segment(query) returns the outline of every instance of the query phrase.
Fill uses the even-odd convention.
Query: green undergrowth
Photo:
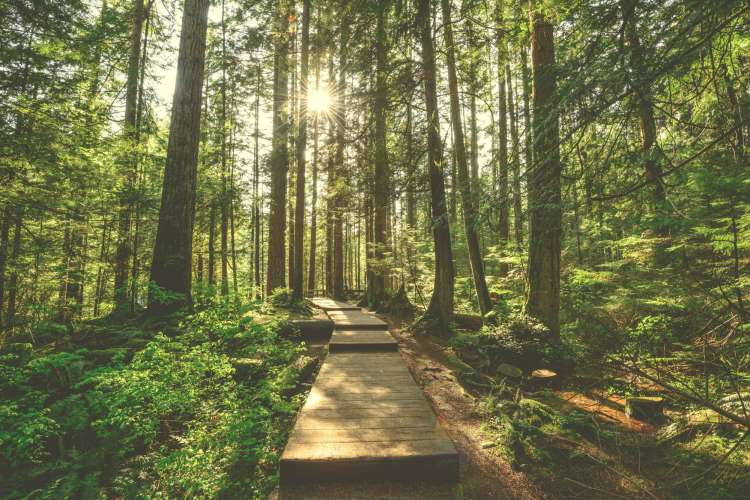
[[[187,497],[264,498],[276,485],[278,459],[294,417],[301,404],[314,361],[304,355],[304,348],[295,332],[282,321],[258,322],[253,318],[260,305],[242,307],[214,304],[164,328],[144,327],[143,321],[116,325],[101,320],[72,329],[57,325],[56,341],[40,345],[44,332],[38,332],[35,346],[22,342],[6,343],[0,355],[0,498],[87,498],[110,497],[135,498],[178,498]]]
[[[720,498],[731,499],[744,498],[750,487],[750,444],[738,430],[726,430],[718,434],[715,428],[682,428],[678,434],[668,427],[654,434],[634,431],[622,425],[567,406],[563,399],[550,392],[542,392],[527,398],[512,391],[489,393],[480,400],[480,411],[485,420],[484,433],[492,447],[492,452],[500,455],[516,469],[523,471],[549,491],[555,491],[562,498],[600,498],[621,496],[628,498]]]

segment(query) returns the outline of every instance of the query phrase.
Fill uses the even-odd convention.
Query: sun
[[[318,88],[310,91],[307,98],[308,102],[308,108],[312,113],[321,114],[327,113],[331,110],[333,98],[326,88]]]

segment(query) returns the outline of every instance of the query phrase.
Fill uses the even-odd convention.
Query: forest
[[[318,374],[336,353],[309,332],[328,318],[315,298],[328,297],[382,319],[425,398],[459,452],[461,478],[445,486],[448,498],[747,498],[750,491],[750,84],[750,0],[0,0],[0,498],[433,498],[434,476],[420,487],[401,481],[408,494],[379,490],[360,477],[352,491],[284,492],[281,458]]]

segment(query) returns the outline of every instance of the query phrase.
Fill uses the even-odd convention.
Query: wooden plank
[[[335,442],[339,443],[358,442],[408,441],[447,439],[445,432],[441,429],[431,429],[427,430],[417,429],[359,429],[355,430],[347,429],[318,429],[314,430],[296,429],[289,440],[301,443],[322,443]]]
[[[344,329],[351,330],[355,329],[374,330],[378,329],[383,330],[387,330],[387,324],[383,321],[373,315],[359,311],[345,310],[336,310],[334,311],[328,311],[328,316],[334,323],[336,329]]]
[[[330,298],[324,297],[315,297],[310,300],[314,306],[319,308],[325,311],[348,310],[355,311],[361,311],[360,307],[349,303],[335,300]]]
[[[366,442],[346,442],[326,443],[326,446],[318,446],[318,443],[312,443],[293,441],[289,442],[284,454],[284,460],[350,460],[354,459],[363,460],[374,458],[382,458],[420,456],[437,456],[455,454],[455,449],[449,439],[439,438],[428,440],[409,440],[405,441],[393,440]]]
[[[438,474],[445,479],[455,478],[458,472],[458,455],[448,436],[440,428],[435,414],[398,353],[351,353],[329,354],[299,416],[292,434],[281,458],[281,481],[285,482],[311,479],[373,477],[393,478],[402,475],[409,477]]]
[[[397,351],[398,347],[398,343],[394,337],[386,330],[344,330],[336,329],[333,333],[332,337],[329,343],[329,352],[333,353],[350,352],[368,352]]]

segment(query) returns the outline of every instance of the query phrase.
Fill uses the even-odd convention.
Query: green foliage
[[[277,459],[300,402],[300,379],[311,375],[312,359],[298,361],[303,350],[298,341],[279,336],[278,322],[262,326],[251,319],[252,309],[224,305],[201,310],[181,321],[178,334],[170,337],[158,333],[126,363],[123,351],[105,356],[91,356],[88,350],[35,353],[31,360],[22,364],[17,354],[3,354],[0,360],[0,396],[0,470],[16,471],[0,477],[0,489],[13,498],[31,493],[40,498],[111,496],[126,497],[239,497],[264,498],[276,482]],[[257,369],[241,378],[236,377],[235,358],[258,360]],[[104,323],[99,326],[103,332],[115,325]]]
[[[548,329],[538,321],[531,317],[520,315],[514,315],[496,325],[485,326],[478,332],[464,332],[454,337],[452,342],[454,346],[465,353],[470,352],[480,356],[482,369],[493,371],[500,363],[507,363],[518,366],[528,372],[538,368],[547,367],[561,367],[568,366],[573,362],[574,352],[565,344],[558,344],[552,338]]]
[[[273,307],[285,309],[298,314],[309,316],[312,314],[312,305],[309,300],[305,299],[299,300],[294,298],[291,289],[287,288],[276,288],[268,299],[268,301]]]

